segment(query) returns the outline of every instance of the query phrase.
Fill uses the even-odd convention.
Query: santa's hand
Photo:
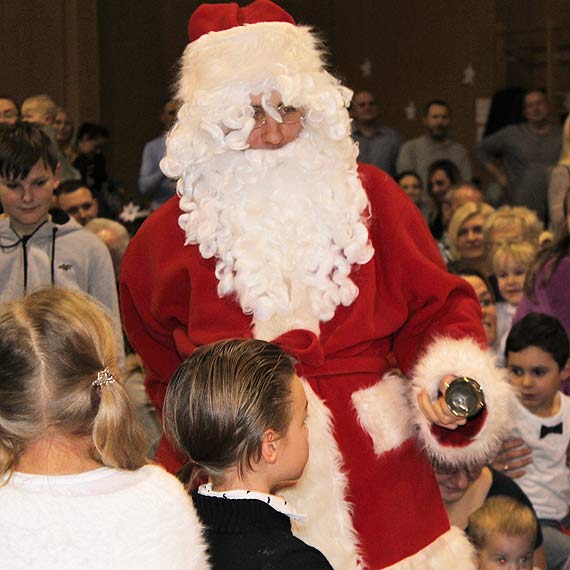
[[[499,452],[491,464],[494,469],[502,472],[506,475],[514,479],[520,477],[526,473],[523,467],[532,463],[531,450],[527,447],[522,439],[515,438],[504,441]]]
[[[430,422],[442,427],[453,430],[465,424],[467,420],[465,417],[456,416],[449,408],[445,399],[445,393],[449,384],[455,377],[451,374],[442,379],[440,383],[440,390],[441,396],[432,401],[426,391],[422,390],[418,395],[418,404],[423,414]]]

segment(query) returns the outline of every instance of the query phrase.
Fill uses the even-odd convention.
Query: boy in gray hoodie
[[[0,198],[4,211],[4,216],[0,217],[0,303],[12,300],[40,288],[52,286],[84,291],[99,300],[108,310],[116,322],[117,331],[121,330],[117,293],[111,258],[105,245],[93,234],[84,230],[76,221],[60,210],[50,212],[54,191],[60,183],[61,167],[58,163],[57,150],[47,135],[38,127],[29,123],[18,123],[13,126],[0,128]],[[117,337],[122,351],[122,334]]]

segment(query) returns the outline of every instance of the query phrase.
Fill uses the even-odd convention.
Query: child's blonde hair
[[[511,229],[518,224],[521,228],[522,240],[538,245],[538,240],[540,235],[544,228],[543,224],[538,217],[535,212],[523,206],[511,206],[505,205],[492,213],[487,219],[484,226],[484,236],[488,247],[490,248],[494,245],[491,241],[490,237],[493,230],[506,229]]]
[[[537,520],[530,507],[510,497],[504,496],[495,496],[486,500],[482,507],[475,511],[469,518],[468,535],[478,550],[485,547],[488,537],[498,533],[508,536],[527,536],[533,551],[537,533]]]
[[[135,408],[118,381],[97,386],[92,384],[106,367],[116,375],[116,336],[111,320],[95,301],[86,295],[51,287],[2,306],[0,310],[0,476],[11,475],[27,445],[37,440],[50,431],[78,437],[92,436],[93,444],[92,457],[106,466],[133,470],[145,464],[146,440]]]
[[[292,382],[295,373],[294,362],[278,345],[254,339],[220,341],[219,342],[199,348],[177,369],[168,386],[163,413],[165,432],[178,450],[188,458],[189,462],[178,476],[189,488],[200,468],[215,480],[223,480],[226,470],[235,467],[241,477],[260,457],[262,440],[265,430],[272,429],[281,435],[285,434],[291,420]]]
[[[501,244],[494,252],[492,259],[493,270],[495,274],[499,272],[506,260],[510,258],[516,263],[522,264],[528,269],[532,264],[535,258],[538,249],[530,242],[522,241],[524,242],[509,242]]]

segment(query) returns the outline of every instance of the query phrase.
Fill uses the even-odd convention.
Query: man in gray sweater
[[[427,185],[427,174],[430,165],[437,160],[447,159],[454,163],[461,173],[462,181],[469,182],[472,176],[472,170],[469,155],[465,147],[458,143],[449,139],[448,134],[451,124],[451,115],[449,105],[444,100],[429,100],[424,109],[424,120],[425,134],[404,143],[400,151],[397,162],[397,172],[400,173],[407,170],[412,170],[418,173],[422,179],[425,189]]]
[[[551,117],[549,105],[544,93],[537,89],[526,92],[523,103],[523,112],[526,122],[508,126],[483,139],[476,149],[477,156],[486,170],[505,191],[505,199],[508,204],[525,206],[535,211],[542,221],[546,221],[547,209],[548,168],[557,162],[561,149],[562,132],[561,127],[554,124]]]

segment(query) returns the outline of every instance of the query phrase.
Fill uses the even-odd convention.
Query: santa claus
[[[420,212],[388,175],[371,166],[356,164],[357,149],[350,137],[349,102],[352,93],[324,69],[322,46],[310,28],[296,26],[290,15],[268,0],[258,0],[241,9],[235,4],[201,5],[189,21],[190,42],[182,58],[178,88],[181,105],[176,124],[168,136],[163,171],[178,181],[178,195],[152,215],[135,237],[123,261],[121,289],[124,320],[129,338],[146,365],[148,394],[160,410],[169,378],[181,361],[198,346],[226,338],[253,337],[277,342],[297,358],[309,398],[310,461],[300,483],[292,490],[297,508],[309,516],[294,531],[325,554],[335,569],[475,569],[471,548],[459,530],[450,527],[428,459],[454,464],[481,464],[497,446],[505,426],[508,391],[486,350],[478,302],[468,283],[447,273]],[[486,408],[469,421],[452,414],[441,395],[455,375],[474,378],[485,392]],[[163,440],[156,457],[174,472],[182,462]]]

